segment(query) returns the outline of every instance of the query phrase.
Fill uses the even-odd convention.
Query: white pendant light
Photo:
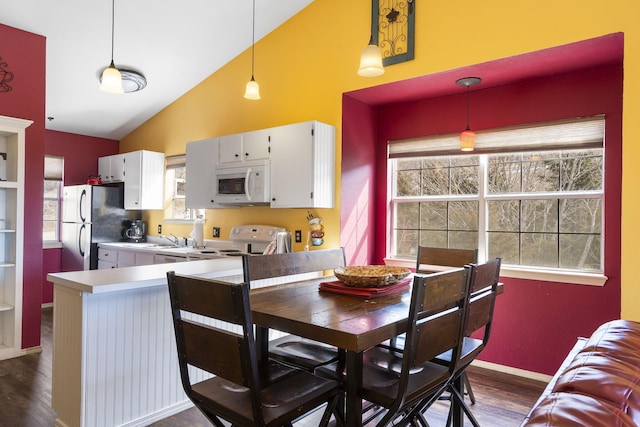
[[[466,128],[460,135],[460,151],[471,151],[475,150],[476,136],[475,132],[470,129],[469,122],[469,105],[470,87],[481,83],[481,78],[477,77],[467,77],[456,80],[456,84],[459,86],[467,86],[467,105],[466,124]]]
[[[369,43],[362,51],[361,55],[359,68],[357,72],[360,76],[367,77],[377,77],[385,73],[382,60],[382,55],[380,49],[373,41],[373,37],[371,36]]]
[[[244,98],[251,100],[260,100],[259,85],[255,80],[254,75],[254,61],[255,39],[255,0],[253,0],[253,23],[252,46],[252,73],[250,81],[246,85],[244,96]]]
[[[111,62],[109,66],[103,70],[100,80],[100,90],[104,92],[119,94],[124,93],[122,82],[122,76],[119,70],[115,67],[113,58],[114,46],[114,30],[115,0],[112,0],[112,26],[111,37]]]

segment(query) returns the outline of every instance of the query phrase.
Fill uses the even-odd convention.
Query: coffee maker
[[[132,220],[129,228],[125,232],[126,237],[128,241],[137,243],[146,241],[146,221],[140,220]]]

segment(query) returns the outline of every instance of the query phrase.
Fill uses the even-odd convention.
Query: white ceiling
[[[106,94],[98,90],[98,76],[102,69],[109,65],[111,54],[111,0],[0,0],[0,23],[47,37],[46,84],[46,116],[55,118],[45,123],[48,129],[119,140],[252,45],[252,0],[115,0],[115,26],[114,61],[117,67],[138,70],[148,79],[147,87],[141,91],[119,95]],[[314,0],[256,0],[256,42],[309,4]],[[244,87],[237,89],[241,97]]]

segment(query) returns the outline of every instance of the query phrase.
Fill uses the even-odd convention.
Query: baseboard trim
[[[474,360],[472,363],[473,366],[504,373],[525,378],[543,382],[548,383],[552,380],[552,376],[539,373],[511,367],[490,362],[482,361],[478,360]]]

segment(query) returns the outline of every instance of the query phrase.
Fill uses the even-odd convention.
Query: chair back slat
[[[244,356],[241,350],[244,343],[242,338],[236,334],[183,319],[182,328],[184,335],[184,345],[186,361],[189,364],[238,384],[249,387],[248,379],[243,372],[242,360]],[[212,349],[224,349],[224,351],[212,351]]]
[[[430,275],[429,279],[421,282],[425,292],[421,292],[422,296],[422,300],[419,304],[417,315],[417,320],[430,315],[435,311],[440,311],[447,309],[460,302],[463,297],[466,290],[466,284],[467,272],[462,268],[456,270],[444,273],[438,273]],[[413,280],[419,280],[419,275]]]
[[[416,351],[413,352],[412,365],[419,365],[433,359],[438,355],[451,349],[459,344],[459,337],[457,333],[462,324],[463,314],[461,310],[454,310],[432,319],[417,327],[416,332],[417,337],[416,342]]]
[[[246,314],[244,311],[242,304],[243,295],[240,289],[226,286],[218,286],[220,282],[208,281],[203,282],[203,279],[192,277],[180,276],[176,278],[180,283],[174,290],[176,298],[176,302],[180,309],[212,318],[239,325],[244,323]],[[209,285],[202,285],[206,283]]]
[[[274,254],[266,256],[243,256],[243,262],[244,278],[245,282],[249,282],[269,278],[279,277],[328,270],[345,266],[345,254],[342,248],[313,251],[295,252],[279,254]]]
[[[434,247],[419,246],[418,251],[416,267],[416,272],[420,272],[424,270],[420,266],[427,265],[432,265],[458,267],[477,262],[477,249],[434,248]]]
[[[471,279],[471,287],[470,291],[472,295],[484,290],[487,290],[498,283],[501,263],[501,258],[494,258],[496,259],[490,260],[485,263],[477,265],[472,273],[473,275]]]

